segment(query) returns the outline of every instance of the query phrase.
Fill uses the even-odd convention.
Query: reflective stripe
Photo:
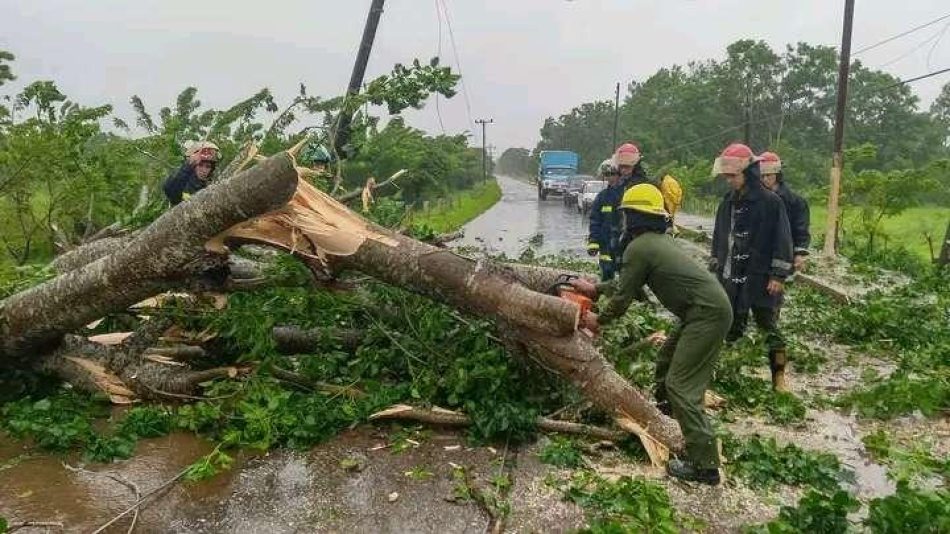
[[[186,192],[182,193],[182,199],[185,200],[189,199],[191,196],[191,194]]]
[[[592,243],[588,243],[587,248],[589,250],[599,250],[599,244],[595,242],[590,242]]]
[[[612,256],[611,256],[607,254],[603,254],[599,256],[599,260],[602,261],[611,261],[613,260]]]
[[[611,213],[613,210],[613,206],[609,205],[603,205],[601,208],[601,213]]]
[[[780,259],[773,259],[771,263],[772,266],[781,269],[787,270],[792,268],[792,263],[784,261]]]

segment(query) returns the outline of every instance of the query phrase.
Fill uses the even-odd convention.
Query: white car
[[[577,208],[578,212],[586,213],[590,208],[594,200],[598,193],[605,189],[607,185],[605,181],[585,181],[582,185],[581,189],[577,197]]]

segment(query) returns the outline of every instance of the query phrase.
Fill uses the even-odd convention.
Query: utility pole
[[[834,139],[832,165],[830,173],[830,188],[828,201],[827,218],[824,247],[823,254],[830,258],[836,255],[837,243],[840,184],[843,165],[843,139],[849,75],[854,5],[854,0],[845,0],[845,7],[840,55],[834,133]]]
[[[380,18],[383,11],[384,0],[373,0],[366,20],[359,50],[351,75],[347,90],[347,97],[358,94],[362,85],[368,61],[373,45]],[[349,138],[349,130],[352,119],[352,112],[348,111],[345,99],[335,133],[333,132],[335,149],[338,153],[342,153],[343,149]]]
[[[482,152],[483,174],[483,181],[487,181],[487,154],[486,131],[486,125],[494,122],[492,118],[486,119],[476,119],[475,122],[481,125],[482,129]]]
[[[613,152],[617,147],[619,108],[620,84],[618,81],[616,85],[615,98],[615,105],[614,114],[613,131],[612,144],[610,148],[609,152]]]

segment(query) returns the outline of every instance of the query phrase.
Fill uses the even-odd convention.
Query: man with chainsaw
[[[782,167],[782,161],[776,153],[767,151],[759,155],[759,161],[763,184],[766,188],[779,196],[783,201],[789,221],[793,246],[794,259],[793,264],[796,272],[803,270],[808,256],[811,237],[810,232],[810,212],[808,202],[789,188],[784,178]]]
[[[602,281],[612,280],[617,270],[617,262],[622,251],[619,247],[621,228],[619,206],[623,195],[624,189],[620,181],[620,175],[619,171],[610,158],[602,162],[598,170],[598,175],[607,182],[607,187],[599,192],[592,203],[590,210],[589,233],[587,248],[588,255],[598,257]]]
[[[211,175],[214,171],[220,158],[219,148],[213,143],[205,141],[191,143],[186,148],[186,159],[180,168],[166,178],[163,188],[167,198],[172,205],[176,205],[209,185]]]
[[[580,279],[570,282],[578,292],[592,299],[602,292],[611,295],[599,315],[584,314],[583,325],[594,331],[622,316],[635,299],[643,299],[642,285],[647,285],[661,303],[681,321],[665,342],[659,354],[655,374],[657,408],[678,420],[686,442],[686,460],[672,460],[668,465],[668,474],[681,479],[715,485],[720,482],[718,449],[713,431],[704,412],[703,399],[712,377],[723,339],[733,320],[729,299],[716,279],[687,255],[667,232],[668,218],[662,194],[654,185],[641,183],[632,186],[624,193],[620,207],[624,214],[625,231],[631,241],[622,254],[624,267],[620,273],[619,282],[595,284]]]
[[[777,391],[787,391],[785,368],[788,361],[785,343],[778,326],[778,313],[783,301],[784,282],[793,272],[793,248],[790,227],[784,204],[780,197],[762,186],[760,163],[748,146],[736,142],[726,147],[714,163],[713,174],[725,178],[730,188],[718,207],[713,234],[710,267],[717,275],[731,301],[734,320],[726,339],[730,343],[743,336],[751,312],[758,327],[765,332],[773,387]]]

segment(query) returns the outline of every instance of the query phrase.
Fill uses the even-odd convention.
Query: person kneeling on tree
[[[594,331],[623,315],[635,298],[643,299],[642,285],[646,284],[666,308],[679,318],[680,323],[666,341],[660,351],[656,367],[656,399],[660,410],[673,416],[681,427],[686,443],[686,460],[673,460],[668,465],[669,474],[680,479],[716,485],[720,482],[718,449],[713,431],[704,411],[703,400],[713,374],[723,340],[732,322],[732,313],[729,299],[718,281],[684,252],[667,233],[668,217],[660,190],[651,184],[637,184],[626,191],[621,204],[624,215],[626,232],[631,239],[623,254],[624,269],[620,272],[619,283],[595,285],[581,279],[572,282],[577,291],[594,299],[600,293],[612,293],[599,316],[586,314],[583,323]]]
[[[163,189],[167,198],[172,205],[177,205],[210,184],[210,176],[214,171],[220,156],[219,148],[214,143],[203,141],[193,143],[186,148],[186,159],[180,168],[166,178]]]

